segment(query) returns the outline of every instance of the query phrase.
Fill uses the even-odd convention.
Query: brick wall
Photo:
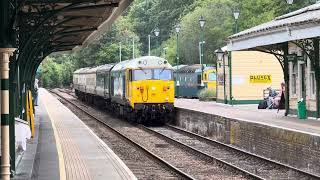
[[[214,115],[183,109],[176,109],[176,118],[173,123],[178,126],[193,132],[225,143],[230,144],[251,152],[292,166],[297,168],[311,171],[311,172],[320,174],[320,137],[318,136],[268,126],[255,123],[226,118]]]

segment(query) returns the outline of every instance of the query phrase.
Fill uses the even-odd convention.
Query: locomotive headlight
[[[166,96],[165,101],[168,102],[169,100],[168,96],[167,98]]]
[[[152,86],[151,90],[152,88],[152,91],[154,91],[156,90],[156,87]]]

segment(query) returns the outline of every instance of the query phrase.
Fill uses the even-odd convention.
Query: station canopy
[[[50,52],[64,51],[71,50],[75,47],[88,43],[110,27],[115,20],[130,4],[133,0],[100,0],[96,1],[92,0],[91,1],[85,0],[26,0],[21,2],[19,10],[17,13],[17,18],[15,18],[19,25],[19,44],[23,46],[27,44],[30,40],[35,44],[40,45],[40,48],[45,49]]]
[[[293,12],[287,14],[276,18],[272,21],[254,27],[233,35],[228,38],[229,39],[228,50],[231,51],[251,49],[258,47],[265,47],[286,42],[317,37],[320,37],[320,3],[315,4]]]

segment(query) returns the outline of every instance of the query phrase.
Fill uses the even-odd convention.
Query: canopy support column
[[[314,65],[315,74],[316,88],[316,102],[317,114],[317,118],[319,118],[320,116],[320,100],[319,96],[320,84],[320,74],[319,59],[320,61],[319,54],[319,40],[318,38],[314,38],[313,41],[313,45],[314,49],[313,54],[314,52],[314,63],[311,64]]]
[[[15,50],[14,48],[0,48],[0,52],[1,82],[1,151],[2,155],[1,160],[1,179],[4,180],[9,180],[10,178],[10,158],[9,137],[9,85],[9,60]]]
[[[284,55],[283,57],[284,63],[283,61],[284,73],[285,89],[285,115],[286,117],[289,113],[289,107],[290,109],[289,104],[289,91],[290,93],[289,89],[290,85],[289,84],[289,66],[288,57],[289,53],[288,46],[288,42],[287,42],[285,43],[284,44],[283,51]]]

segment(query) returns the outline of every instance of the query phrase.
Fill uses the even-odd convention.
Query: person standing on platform
[[[277,107],[279,111],[279,109],[284,109],[285,107],[285,83],[281,83],[281,90],[279,94],[274,98],[274,102],[276,109]]]
[[[36,79],[35,78],[34,89],[34,105],[37,106],[38,106],[38,87],[39,89],[38,81],[40,80]]]

